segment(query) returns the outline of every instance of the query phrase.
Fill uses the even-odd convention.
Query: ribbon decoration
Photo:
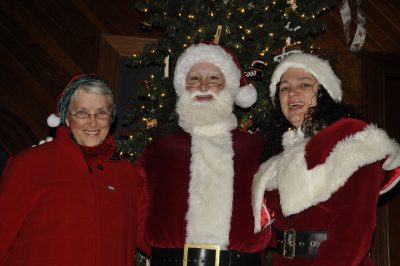
[[[366,19],[364,11],[360,8],[362,0],[354,0],[357,8],[357,28],[354,37],[353,41],[351,42],[349,34],[349,28],[351,20],[351,14],[350,7],[347,0],[343,0],[340,6],[340,12],[343,24],[344,31],[347,44],[349,47],[350,41],[351,43],[349,49],[351,52],[355,52],[360,51],[364,43],[366,35],[366,29],[365,27],[366,23]]]
[[[169,55],[165,57],[164,62],[165,66],[164,67],[164,78],[168,78],[169,76]]]
[[[215,36],[214,34],[214,38],[213,42],[214,44],[218,44],[219,42],[220,37],[222,32],[222,25],[218,25],[217,28]]]

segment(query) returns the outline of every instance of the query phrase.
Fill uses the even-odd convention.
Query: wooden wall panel
[[[49,114],[55,111],[56,100],[70,78],[76,74],[97,72],[98,68],[99,43],[101,34],[111,34],[154,37],[158,36],[159,32],[147,33],[140,32],[139,21],[143,16],[137,13],[134,7],[136,1],[122,0],[116,0],[111,2],[107,0],[82,0],[63,1],[43,0],[33,1],[15,0],[9,1],[0,1],[0,65],[0,98],[1,111],[8,115],[12,114],[19,118],[24,127],[31,129],[35,142],[30,138],[19,141],[24,145],[13,145],[20,148],[27,147],[49,135],[49,129],[46,124],[46,119]],[[13,137],[15,129],[1,123],[2,138],[5,145],[12,146],[12,142],[19,140]],[[4,148],[9,151],[18,152],[18,149],[10,149]]]
[[[399,69],[400,54],[393,54],[373,53],[363,53],[363,64],[364,84],[363,97],[368,104],[366,111],[368,118],[379,126],[385,128],[390,136],[400,141],[400,126],[398,122],[400,113],[398,106],[398,100],[400,97],[400,67]],[[400,244],[399,234],[400,206],[400,183],[394,189],[380,197],[380,204],[377,215],[377,226],[371,251],[372,256],[377,266],[400,265],[400,255],[397,251]]]
[[[12,6],[5,4],[3,0],[0,5],[2,9],[1,25],[0,32],[2,40],[1,45],[5,50],[11,59],[24,67],[26,75],[28,74],[34,77],[41,84],[43,91],[39,89],[38,93],[46,93],[55,98],[57,94],[53,88],[59,86],[59,79],[65,80],[68,75],[65,71],[62,62],[54,59],[47,51],[51,50],[50,43],[36,41],[44,39],[42,35],[38,34],[41,28],[40,24],[35,26],[34,21],[29,21],[29,17],[24,10],[18,6]],[[7,69],[9,61],[2,61],[2,65]],[[15,12],[14,8],[18,8],[19,12]],[[16,77],[21,77],[21,75],[10,75]]]
[[[31,16],[30,21],[36,21],[36,28],[38,28],[42,25],[46,25],[45,30],[53,39],[53,45],[61,45],[70,58],[79,63],[84,71],[96,70],[97,62],[92,59],[97,57],[98,40],[100,33],[99,29],[88,20],[81,12],[77,12],[76,6],[71,1],[43,1],[39,2],[25,1],[21,10],[27,9],[26,13]],[[52,44],[48,43],[43,45],[47,46]],[[93,49],[89,49],[92,45]]]
[[[366,47],[365,51],[375,51],[394,52],[399,51],[400,47],[400,18],[399,14],[400,10],[398,8],[400,5],[399,1],[391,1],[383,0],[379,1],[369,0],[364,0],[362,6],[366,14],[367,18],[367,36]],[[372,49],[368,46],[370,42],[376,43],[379,47],[379,49]]]
[[[27,125],[21,118],[22,117],[19,113],[15,112],[11,112],[5,109],[0,106],[0,119],[2,126],[0,129],[0,146],[7,155],[14,154],[23,149],[32,145],[35,140],[35,137],[32,128]],[[13,129],[14,133],[10,135],[7,131],[3,129],[9,128]],[[3,159],[3,157],[0,158]]]
[[[50,102],[54,102],[52,95],[43,93],[41,84],[37,83],[35,77],[17,60],[6,50],[0,46],[0,56],[3,62],[7,62],[7,64],[0,64],[1,91],[0,106],[18,115],[33,131],[43,135],[48,133],[43,124],[46,122],[43,119],[47,114],[50,109]],[[11,128],[7,128],[1,123],[2,130],[8,131],[11,136],[15,129]]]
[[[366,28],[368,33],[367,38],[366,44],[373,40],[377,40],[377,43],[381,51],[394,51],[400,49],[400,36],[398,33],[399,29],[396,29],[396,25],[390,23],[386,16],[386,14],[377,9],[376,2],[365,1],[363,7],[363,8],[366,13],[367,20],[366,23]],[[379,20],[379,24],[374,22]]]

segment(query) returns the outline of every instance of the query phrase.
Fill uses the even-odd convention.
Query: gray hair
[[[112,117],[112,121],[114,121],[117,112],[116,107],[114,103],[114,96],[109,86],[103,81],[99,79],[97,80],[91,80],[84,83],[78,86],[78,87],[71,96],[69,103],[69,106],[76,97],[76,95],[78,91],[83,91],[87,93],[89,93],[103,95],[107,96],[109,102],[111,107]]]

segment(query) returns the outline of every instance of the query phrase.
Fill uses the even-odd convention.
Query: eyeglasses
[[[101,111],[97,113],[92,114],[82,110],[75,113],[73,113],[68,110],[69,113],[73,116],[79,119],[89,119],[92,115],[96,118],[94,119],[106,120],[111,118],[112,116],[112,114],[110,114],[104,111]]]
[[[201,74],[196,72],[192,72],[194,73],[189,73],[186,79],[186,87],[193,88],[191,89],[196,89],[200,87],[203,84],[210,88],[216,88],[224,84],[224,78],[222,74],[223,73],[215,72],[210,72],[207,76],[205,80],[203,82],[203,78]]]
[[[319,85],[318,81],[316,81],[313,83],[309,81],[301,81],[301,82],[293,84],[288,84],[290,83],[284,82],[282,85],[279,81],[276,86],[276,87],[280,94],[282,94],[288,92],[289,89],[294,88],[306,89],[311,88],[313,89],[315,84],[317,84]]]

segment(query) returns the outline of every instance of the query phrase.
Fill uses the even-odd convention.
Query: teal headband
[[[67,113],[70,102],[71,97],[79,86],[83,84],[88,83],[92,81],[105,81],[95,74],[82,74],[84,75],[80,75],[73,77],[66,87],[62,94],[59,97],[57,107],[60,120],[61,123],[65,123],[65,120],[67,116]]]

